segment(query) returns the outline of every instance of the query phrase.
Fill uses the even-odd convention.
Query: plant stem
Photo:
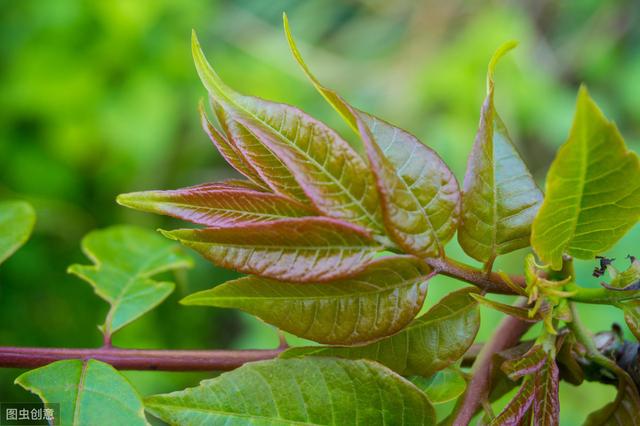
[[[66,348],[4,347],[0,347],[0,368],[35,368],[43,366],[55,361],[70,359],[96,359],[112,365],[115,369],[128,370],[194,371],[228,371],[239,367],[248,362],[267,360],[277,357],[284,349],[264,350],[152,350],[109,348],[86,349]]]
[[[439,274],[443,274],[474,285],[480,288],[486,292],[492,293],[514,295],[514,292],[498,273],[492,272],[490,273],[447,258],[427,258],[423,260]],[[524,288],[525,286],[525,280],[523,276],[509,276],[513,283]]]

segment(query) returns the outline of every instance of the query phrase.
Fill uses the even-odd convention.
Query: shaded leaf
[[[60,425],[101,425],[106,426],[135,425],[147,425],[142,400],[128,380],[108,364],[95,360],[64,360],[24,373],[16,379],[15,383],[38,395],[44,403],[60,403]]]
[[[436,425],[434,409],[424,394],[411,383],[380,365],[369,361],[354,361],[325,358],[306,358],[302,359],[273,360],[247,364],[231,372],[223,374],[217,378],[201,382],[199,386],[168,394],[152,396],[146,399],[146,409],[155,416],[171,424],[190,425],[214,424],[291,425],[295,424],[316,425],[360,425],[364,426],[385,425]]]
[[[627,302],[618,305],[623,311],[625,321],[633,335],[640,341],[640,301],[636,300]]]
[[[532,245],[542,260],[558,271],[562,265],[562,255],[566,253],[581,259],[590,259],[612,247],[638,220],[640,213],[640,163],[637,155],[627,149],[621,136],[615,125],[606,119],[589,95],[585,87],[580,88],[573,125],[568,140],[560,149],[547,175],[545,199],[533,224]]]
[[[479,127],[471,154],[469,158],[463,188],[461,222],[458,233],[458,240],[464,251],[476,260],[486,263],[489,270],[496,256],[529,246],[532,223],[543,197],[522,159],[513,144],[505,126],[494,107],[494,72],[496,63],[507,52],[516,46],[516,42],[509,42],[500,47],[493,56],[489,65],[487,77],[487,95],[482,107]]]
[[[562,341],[556,357],[560,372],[560,378],[569,383],[576,386],[580,385],[584,380],[584,372],[582,367],[576,359],[577,355],[574,349],[576,345],[574,334],[569,334],[561,336]]]
[[[466,389],[467,384],[465,378],[459,370],[452,368],[446,368],[429,377],[417,376],[412,376],[408,378],[409,380],[425,393],[432,404],[441,404],[455,399],[462,395]]]
[[[352,276],[364,269],[382,247],[371,239],[370,235],[362,229],[335,219],[318,217],[310,217],[302,219],[289,219],[266,223],[258,223],[221,228],[214,228],[199,230],[188,230],[162,231],[165,236],[179,241],[183,244],[197,251],[218,266],[235,269],[241,272],[288,281],[302,282],[325,281]]]
[[[640,413],[640,397],[634,383],[628,375],[621,371],[619,374],[625,375],[619,379],[618,392],[615,400],[589,415],[583,426],[640,426],[640,418],[637,413]]]
[[[163,272],[192,266],[192,261],[177,244],[171,243],[152,231],[132,226],[114,226],[109,228],[90,232],[82,241],[83,252],[95,265],[89,266],[76,264],[69,267],[68,271],[91,284],[97,294],[111,305],[102,330],[107,337],[161,303],[173,290],[175,286],[172,282],[155,281],[151,277]]]
[[[333,356],[352,359],[369,359],[380,363],[403,375],[419,375],[428,377],[456,362],[472,344],[479,328],[480,318],[477,303],[469,296],[475,289],[464,289],[445,296],[441,301],[399,333],[383,340],[365,346],[349,347],[307,347],[293,348],[284,352],[282,357],[317,356]]]
[[[316,208],[327,215],[369,228],[382,234],[383,229],[378,198],[371,173],[366,165],[353,149],[333,130],[294,107],[267,101],[258,98],[240,95],[225,84],[206,61],[194,32],[192,39],[192,50],[197,70],[204,85],[220,107],[239,128],[228,127],[240,147],[239,139],[248,134],[266,147],[288,168]]]
[[[283,330],[298,336],[319,342],[334,344],[346,344],[363,343],[396,333],[406,326],[421,309],[427,290],[428,273],[413,258],[394,256],[380,259],[370,264],[364,271],[350,279],[319,284],[304,284],[282,282],[254,276],[245,277],[186,297],[181,303],[188,305],[202,305],[242,309]]]
[[[23,245],[28,239],[34,227],[36,216],[34,209],[28,203],[21,201],[5,201],[0,203],[0,264],[4,261]]]
[[[214,184],[206,184],[181,189],[164,191],[146,191],[118,195],[117,202],[122,205],[139,210],[159,214],[167,215],[210,227],[220,227],[261,222],[269,222],[281,219],[314,215],[313,211],[301,204],[277,194],[262,192],[230,185]]]
[[[444,252],[444,245],[452,238],[457,226],[459,211],[459,190],[457,181],[446,165],[436,153],[424,145],[416,138],[407,132],[373,116],[351,107],[335,92],[323,86],[313,75],[303,60],[293,41],[285,15],[285,31],[294,56],[307,76],[318,90],[333,106],[356,132],[360,134],[365,144],[366,151],[375,176],[376,183],[382,202],[382,212],[387,230],[395,242],[408,252],[422,256],[441,256]]]

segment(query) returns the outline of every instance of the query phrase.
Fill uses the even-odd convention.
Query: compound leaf
[[[87,361],[77,360],[68,360],[58,361],[43,367],[26,372],[17,378],[15,383],[38,395],[44,403],[60,403],[60,419],[56,419],[56,425],[66,426],[73,425],[99,425],[109,426],[132,425],[148,425],[145,417],[143,403],[139,395],[125,377],[108,364],[92,359]]]
[[[282,356],[287,358],[303,356],[333,356],[352,359],[369,359],[380,363],[403,375],[419,375],[428,377],[456,362],[466,351],[473,342],[479,328],[480,318],[477,302],[469,296],[474,289],[464,289],[445,296],[441,301],[399,333],[390,337],[368,345],[353,347],[307,347],[293,348],[284,352]]]
[[[463,188],[461,222],[458,234],[458,240],[465,252],[475,259],[484,263],[490,268],[496,256],[529,246],[530,242],[531,225],[543,198],[530,173],[514,146],[506,129],[494,106],[494,71],[497,61],[507,52],[516,46],[516,42],[509,42],[500,47],[493,56],[489,65],[487,77],[487,95],[481,110],[479,129],[468,162]]]
[[[221,228],[212,228],[200,230],[189,230],[161,231],[168,237],[179,241],[183,244],[197,251],[218,266],[235,269],[241,272],[287,281],[303,282],[326,281],[351,276],[363,270],[366,266],[383,247],[372,240],[368,232],[353,225],[335,219],[319,217],[304,218],[281,220],[269,223],[259,223]]]
[[[111,305],[104,324],[101,328],[107,338],[121,328],[161,303],[173,290],[175,286],[172,282],[156,281],[150,278],[162,272],[191,267],[192,261],[177,244],[171,243],[154,232],[133,226],[114,226],[109,228],[90,232],[82,241],[83,252],[95,264],[91,266],[75,264],[69,267],[68,271],[88,282],[94,287],[96,293]]]
[[[189,305],[202,305],[242,309],[281,329],[303,338],[330,344],[348,344],[363,343],[396,333],[406,326],[421,309],[426,293],[428,274],[412,257],[395,256],[380,259],[372,263],[362,272],[350,279],[319,284],[304,284],[284,282],[251,276],[228,282],[212,289],[196,293],[185,298],[181,303]]]
[[[452,368],[446,368],[429,377],[417,376],[412,376],[407,379],[409,380],[425,393],[432,404],[442,404],[454,400],[464,393],[466,389],[467,383],[463,375],[458,369]]]
[[[36,218],[35,212],[31,205],[22,201],[5,201],[0,203],[0,264],[10,256],[24,244],[28,239],[33,229]]]
[[[590,259],[612,247],[640,218],[640,163],[636,154],[628,150],[615,124],[607,120],[590,96],[586,88],[581,86],[578,96],[575,116],[568,140],[560,149],[547,175],[546,196],[533,225],[532,242],[533,247],[542,260],[558,271],[562,265],[562,255],[566,253],[581,259]]]
[[[325,358],[306,358],[302,359],[280,359],[247,364],[231,372],[223,374],[217,378],[201,382],[199,386],[181,391],[147,398],[145,404],[147,410],[167,423],[184,425],[223,424],[264,426],[279,425],[360,425],[365,426],[390,425],[436,425],[434,409],[424,394],[411,383],[384,367],[369,361],[355,361]]]

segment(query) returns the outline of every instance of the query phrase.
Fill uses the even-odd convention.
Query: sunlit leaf
[[[181,391],[147,398],[145,402],[146,409],[155,416],[170,424],[188,425],[221,424],[266,426],[271,425],[352,425],[371,426],[382,425],[405,426],[435,425],[436,421],[433,408],[424,394],[411,383],[384,367],[369,361],[355,361],[326,358],[307,358],[301,359],[274,360],[247,364],[240,368],[211,380],[202,381],[199,386]]]
[[[300,203],[289,199],[277,194],[258,191],[229,185],[217,184],[206,184],[175,190],[137,192],[119,195],[117,199],[119,204],[142,211],[167,215],[210,227],[220,227],[261,222],[268,222],[287,218],[309,216],[315,213]]]
[[[494,73],[495,65],[502,56],[517,44],[510,41],[499,48],[490,61],[487,78],[487,95],[482,107],[479,127],[471,154],[469,158],[463,188],[461,222],[458,234],[458,241],[467,254],[484,263],[490,268],[496,256],[529,246],[530,241],[531,225],[543,198],[530,173],[513,144],[505,126],[498,114],[494,105]]]
[[[295,45],[285,16],[285,31],[294,56],[310,80],[319,91],[345,119],[350,126],[362,137],[382,202],[382,211],[387,230],[397,244],[410,253],[425,256],[439,256],[443,254],[445,243],[452,238],[457,226],[459,211],[459,190],[457,181],[446,165],[436,153],[424,145],[416,138],[407,132],[373,116],[357,110],[349,105],[336,93],[320,84],[307,67]]]
[[[55,362],[44,367],[29,371],[18,377],[15,382],[24,388],[38,395],[44,403],[60,403],[60,422],[55,424],[63,426],[88,425],[120,426],[125,425],[147,425],[142,400],[130,383],[110,365],[96,360],[66,360]]]
[[[153,231],[131,226],[115,226],[89,233],[82,241],[83,252],[95,265],[89,266],[76,264],[69,267],[69,272],[89,282],[94,288],[96,293],[111,305],[102,329],[107,337],[161,303],[173,290],[175,286],[172,282],[156,281],[151,277],[162,272],[190,267],[192,262],[179,245],[168,241]]]
[[[237,127],[228,129],[240,147],[240,139],[246,135],[260,142],[291,170],[295,178],[316,208],[324,214],[369,228],[382,234],[383,229],[378,198],[372,175],[365,163],[349,145],[333,130],[294,107],[267,101],[258,98],[241,95],[230,88],[221,80],[206,60],[194,32],[192,40],[193,55],[200,78],[210,94]],[[250,159],[255,166],[256,159]]]
[[[318,217],[282,220],[269,223],[259,223],[221,228],[212,228],[200,230],[188,230],[162,231],[165,235],[197,251],[218,266],[235,269],[241,272],[287,281],[303,282],[326,281],[354,275],[364,269],[382,247],[371,239],[370,235],[360,228],[334,219]]]
[[[23,245],[28,239],[35,224],[36,216],[34,209],[28,203],[21,201],[5,201],[0,203],[0,264],[4,261]]]
[[[562,255],[566,253],[581,259],[590,259],[612,247],[640,218],[640,163],[636,154],[628,150],[616,126],[606,119],[589,95],[585,87],[580,88],[573,125],[567,142],[560,148],[547,176],[545,199],[533,224],[532,245],[542,260],[558,271],[562,265]]]
[[[462,395],[466,389],[467,384],[465,378],[459,370],[452,368],[446,368],[429,377],[417,376],[412,376],[408,379],[425,393],[432,404],[441,404],[455,399]]]
[[[408,324],[419,311],[423,303],[427,289],[428,272],[410,257],[395,256],[380,259],[369,265],[364,271],[350,279],[319,284],[303,284],[282,282],[254,276],[245,277],[186,297],[181,303],[189,305],[202,305],[242,309],[283,330],[304,338],[328,344],[350,344],[367,342],[396,333]]]
[[[419,375],[427,377],[455,363],[473,343],[479,327],[480,317],[477,303],[469,296],[474,289],[464,289],[448,295],[426,313],[417,319],[396,335],[368,345],[353,347],[304,347],[288,349],[282,356],[287,357],[310,356],[333,356],[352,359],[368,359],[376,361],[403,375]]]

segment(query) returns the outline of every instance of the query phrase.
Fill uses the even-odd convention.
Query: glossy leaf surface
[[[417,262],[408,257],[388,257],[376,261],[368,266],[366,270],[350,279],[319,284],[303,284],[282,282],[254,276],[244,277],[186,297],[181,303],[189,305],[202,305],[242,309],[283,330],[304,338],[327,344],[348,344],[363,343],[396,333],[408,324],[421,309],[427,289],[427,271],[421,268]]]
[[[479,129],[468,162],[463,188],[461,222],[457,237],[464,251],[477,260],[491,265],[496,256],[529,246],[532,223],[543,197],[522,159],[513,144],[505,126],[497,112],[494,103],[494,71],[496,63],[507,52],[517,44],[511,41],[499,48],[491,59],[487,77],[487,95],[481,110]]]
[[[411,383],[378,364],[367,361],[354,361],[326,358],[275,360],[247,364],[240,368],[211,380],[204,380],[199,386],[178,392],[146,398],[146,407],[149,412],[170,424],[191,425],[214,424],[267,426],[282,425],[356,425],[369,426],[384,425],[405,426],[436,425],[434,409],[424,394]]]
[[[21,201],[5,201],[0,203],[0,264],[4,261],[23,245],[28,239],[34,227],[36,216],[34,209],[28,203]]]
[[[172,282],[155,281],[152,277],[162,272],[190,267],[192,262],[179,245],[168,241],[153,231],[131,226],[116,226],[91,232],[83,239],[82,246],[83,252],[95,265],[89,266],[76,264],[69,267],[69,272],[90,283],[97,294],[111,305],[102,329],[107,337],[161,303],[173,290],[175,286]]]
[[[446,368],[429,377],[417,376],[412,376],[408,379],[425,393],[432,404],[441,404],[455,399],[462,395],[466,389],[467,384],[465,379],[459,370],[452,368]]]
[[[547,176],[545,199],[533,224],[532,245],[542,260],[556,270],[561,269],[563,253],[583,259],[590,259],[612,247],[640,218],[640,163],[636,154],[628,150],[616,126],[606,118],[583,86],[579,92],[573,125],[567,142],[560,148]]]
[[[274,222],[199,230],[188,230],[162,231],[167,237],[178,240],[185,245],[197,251],[218,266],[235,269],[241,272],[287,281],[303,282],[326,281],[354,275],[364,269],[382,247],[373,241],[367,232],[352,225],[329,218],[306,218],[283,220]]]
[[[253,190],[230,185],[216,184],[206,184],[175,190],[138,192],[119,195],[117,199],[119,204],[142,211],[167,215],[209,227],[221,227],[262,222],[267,222],[294,217],[312,216],[314,212],[298,202],[290,200],[281,195]]]
[[[147,425],[142,400],[126,378],[108,364],[95,360],[64,360],[24,373],[16,379],[16,383],[39,396],[44,403],[59,403],[61,420],[58,424],[62,426],[89,425],[119,426],[124,425]]]
[[[399,333],[383,340],[365,346],[349,347],[305,347],[288,349],[282,356],[286,357],[309,356],[333,356],[352,359],[369,359],[380,363],[403,375],[419,375],[428,377],[456,362],[466,351],[473,342],[478,331],[480,319],[477,303],[469,295],[472,289],[463,289],[444,297],[441,301]]]

